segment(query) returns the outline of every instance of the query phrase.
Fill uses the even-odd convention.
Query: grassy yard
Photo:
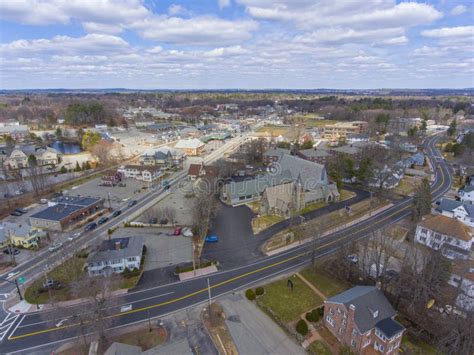
[[[49,294],[56,301],[67,301],[82,296],[73,294],[70,286],[73,282],[81,279],[86,273],[85,269],[87,258],[87,253],[78,253],[71,258],[67,260],[62,264],[53,269],[47,273],[48,280],[49,279],[57,281],[62,285],[59,289],[51,289],[48,293],[48,290],[43,288],[44,277],[41,278],[33,282],[26,290],[24,295],[26,300],[30,303],[35,304],[44,304],[50,301]],[[124,277],[116,284],[116,289],[126,289],[134,287],[138,282],[140,276],[133,276],[129,277]]]
[[[402,342],[401,347],[404,351],[404,352],[416,355],[435,355],[439,354],[434,347],[429,344],[422,341],[416,340],[411,338],[410,336],[404,335],[402,339]]]
[[[135,346],[141,347],[143,351],[148,350],[161,344],[165,341],[163,334],[157,329],[152,328],[151,333],[148,328],[145,329],[141,329],[130,332],[114,337],[113,341]]]
[[[310,118],[305,121],[305,125],[308,127],[322,127],[328,125],[334,124],[338,122],[339,121],[333,120],[324,120],[312,119]]]
[[[272,134],[273,136],[277,136],[282,135],[282,136],[286,135],[289,131],[290,129],[290,127],[286,126],[279,126],[271,125],[267,125],[258,129],[257,132],[261,133],[265,133],[266,132]]]
[[[282,217],[277,215],[264,215],[259,217],[252,219],[252,228],[254,233],[257,233],[281,221],[285,218]]]
[[[261,203],[260,201],[254,201],[247,204],[247,206],[251,209],[253,213],[258,214],[260,213]]]
[[[304,214],[318,209],[323,207],[327,205],[327,203],[323,201],[322,202],[318,202],[309,204],[299,212],[302,214]]]
[[[328,275],[320,270],[316,270],[310,267],[303,270],[303,271],[299,273],[319,290],[327,297],[331,297],[348,289],[351,286],[344,282],[336,279]]]
[[[414,179],[411,177],[406,176],[401,180],[399,185],[393,189],[393,191],[401,195],[407,196],[413,193],[415,189],[416,185]]]
[[[310,345],[307,350],[310,354],[317,355],[332,355],[332,352],[326,344],[319,340],[317,340],[310,344]]]
[[[265,285],[265,294],[257,299],[257,305],[265,311],[270,310],[270,314],[285,324],[298,318],[300,314],[315,308],[323,303],[323,300],[319,297],[302,281],[296,277],[292,277],[291,280],[293,281],[294,287],[293,291],[287,287],[287,279],[281,280]]]
[[[340,192],[340,201],[348,200],[349,199],[356,196],[356,193],[343,189]]]

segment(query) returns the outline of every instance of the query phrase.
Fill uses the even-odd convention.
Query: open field
[[[268,133],[274,136],[280,136],[280,135],[284,136],[291,131],[291,127],[287,126],[266,125],[258,129],[256,132],[261,133]]]
[[[314,293],[302,280],[297,277],[291,277],[294,287],[292,291],[288,286],[287,288],[287,279],[279,280],[264,286],[265,294],[261,296],[257,299],[257,305],[273,317],[277,318],[280,322],[287,323],[298,318],[303,313],[323,304],[323,300]]]

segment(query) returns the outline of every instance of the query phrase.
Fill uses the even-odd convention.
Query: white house
[[[435,250],[440,250],[444,256],[450,259],[468,259],[472,244],[472,240],[473,236],[472,229],[456,219],[451,218],[441,215],[437,215],[435,216],[429,216],[417,225],[415,236],[415,241]]]
[[[474,227],[474,204],[445,198],[438,202],[438,207],[436,207],[436,211],[440,212],[443,215],[452,218],[458,219],[465,224],[470,227]]]
[[[153,166],[131,165],[126,165],[120,167],[117,171],[123,174],[127,178],[133,178],[137,180],[148,182],[152,182],[159,179],[163,176],[163,172],[159,166]]]
[[[112,273],[122,273],[126,268],[132,271],[140,268],[144,245],[142,237],[138,236],[122,238],[117,238],[103,241],[97,251],[90,254],[87,261],[88,265],[88,272],[89,276],[94,276],[107,275]]]
[[[474,186],[472,185],[466,185],[461,189],[459,191],[459,195],[461,199],[461,201],[465,201],[470,203],[473,204],[474,202]]]
[[[467,260],[457,260],[452,263],[451,268],[451,273],[450,278],[447,283],[454,287],[458,290],[458,295],[456,299],[456,306],[465,310],[471,311],[474,310],[474,263],[472,259]]]

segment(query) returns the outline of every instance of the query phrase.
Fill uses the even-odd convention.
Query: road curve
[[[308,263],[312,252],[316,248],[316,258],[332,253],[345,243],[362,239],[374,231],[408,216],[411,212],[412,198],[407,197],[388,209],[354,225],[320,239],[315,246],[309,243],[271,257],[265,257],[255,262],[208,276],[213,298],[245,287],[259,281],[294,269]],[[109,309],[109,317],[111,321],[111,327],[118,327],[165,315],[206,301],[208,296],[207,277],[200,277],[192,280],[165,285],[126,294],[118,298],[119,306]],[[64,314],[64,310],[28,314],[18,318],[0,347],[0,353],[15,352],[30,352],[43,346],[78,336],[80,332],[78,324],[71,321],[59,327],[55,326]],[[435,202],[450,188],[452,180],[451,170],[435,147],[438,136],[431,136],[424,141],[424,150],[431,162],[435,173],[435,178],[432,184],[432,195]],[[84,304],[68,308],[68,314],[84,312]],[[120,313],[120,304],[133,304],[133,310]]]

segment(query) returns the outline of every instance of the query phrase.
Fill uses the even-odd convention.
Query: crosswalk
[[[25,315],[20,314],[6,313],[6,316],[4,312],[5,317],[4,318],[0,324],[0,342],[3,342],[4,338],[8,335],[11,329],[16,322],[19,317],[23,316]]]

